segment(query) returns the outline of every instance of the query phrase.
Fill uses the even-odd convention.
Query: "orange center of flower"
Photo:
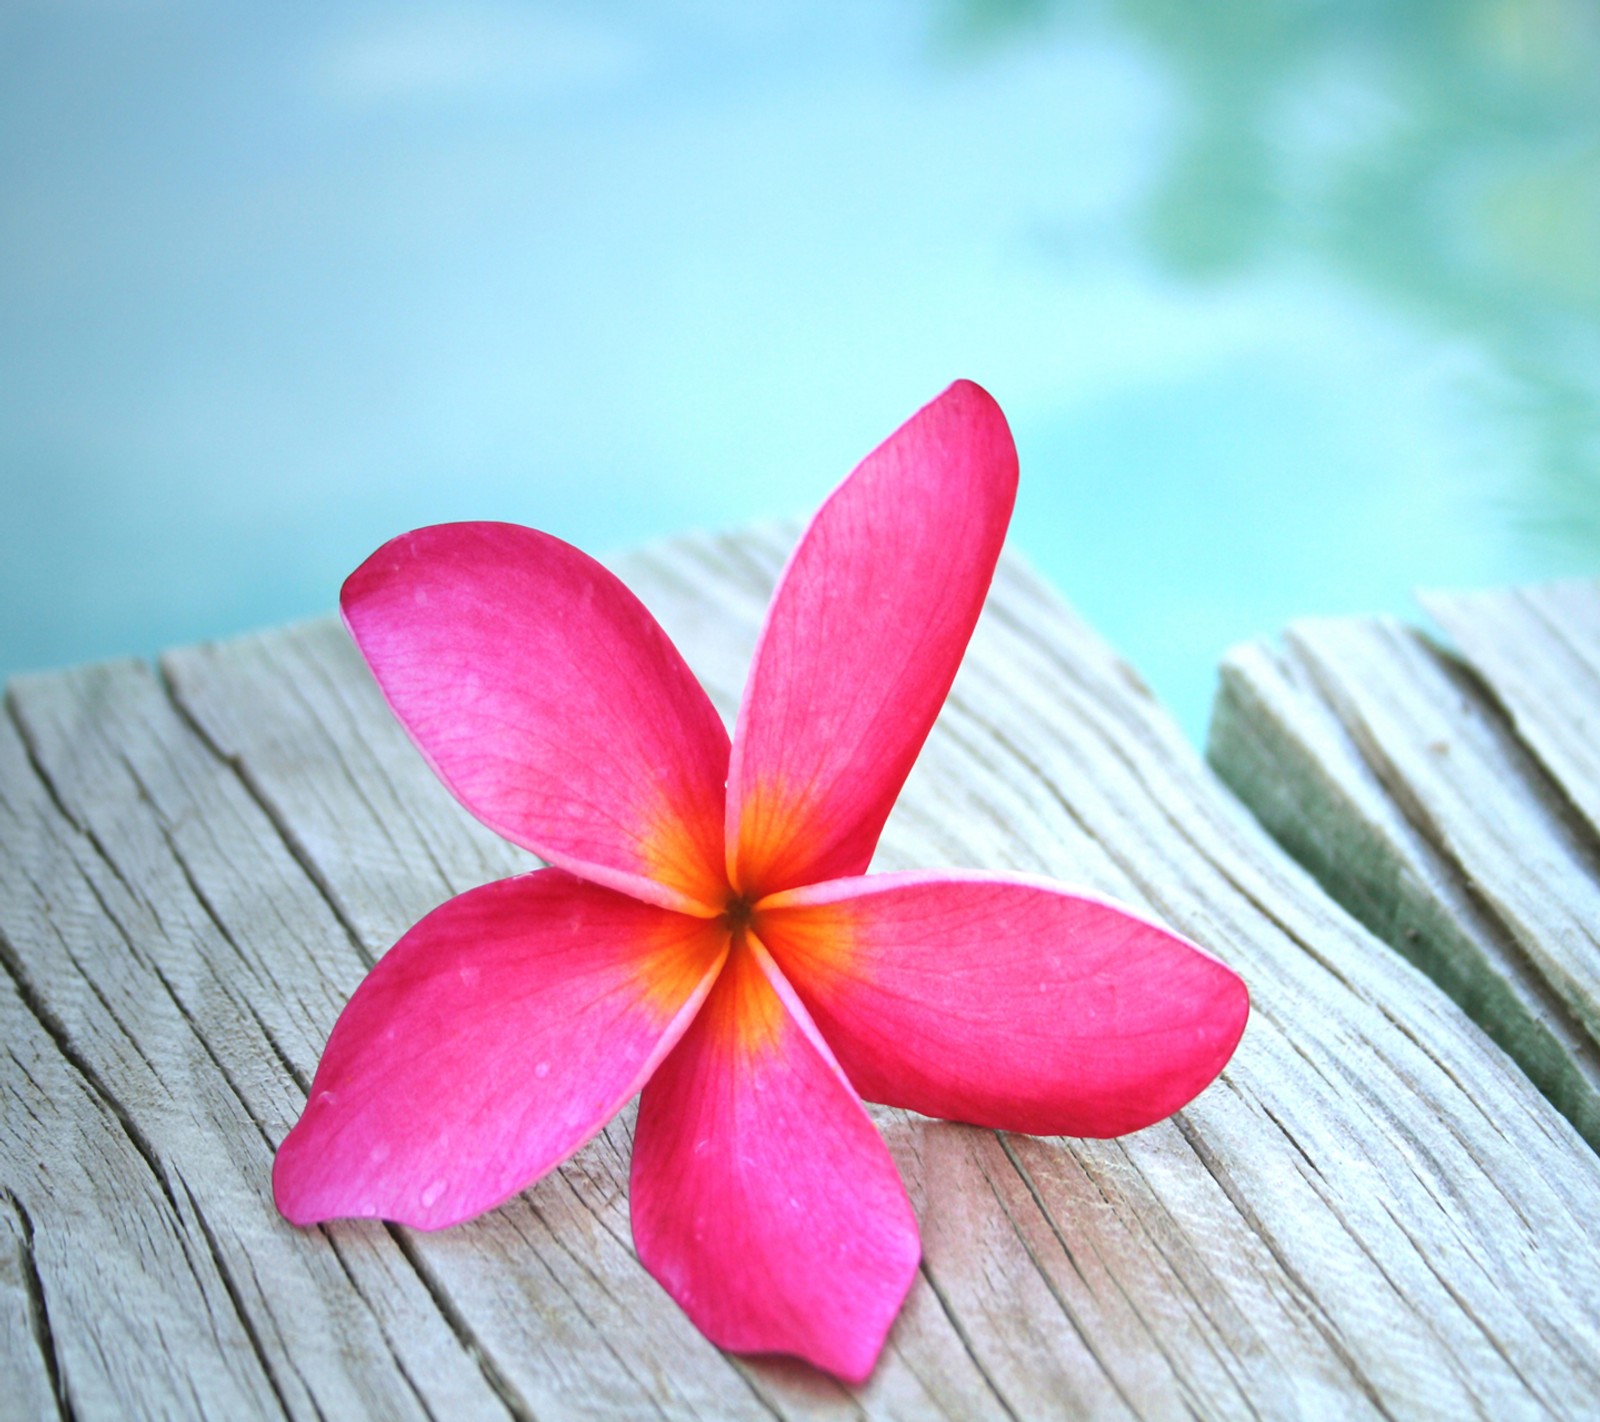
[[[706,1006],[712,1017],[747,1054],[762,1055],[778,1043],[782,1034],[783,1010],[779,999],[756,960],[761,949],[757,930],[758,910],[748,897],[729,891],[717,926],[728,934],[728,955],[716,987]]]
[[[711,828],[695,817],[685,817],[674,803],[653,791],[641,802],[638,839],[639,867],[646,876],[681,892],[706,910],[704,917],[717,917],[712,907],[728,895],[720,822]]]
[[[796,861],[801,859],[810,813],[806,800],[786,785],[770,778],[749,786],[741,806],[738,841],[729,847],[727,872],[734,891],[754,903],[768,892],[791,885],[797,878]]]

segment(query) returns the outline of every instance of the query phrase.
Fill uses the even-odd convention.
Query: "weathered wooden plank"
[[[158,1102],[165,1093],[161,1081],[142,1077],[123,1027],[80,975],[56,968],[61,955],[120,957],[129,948],[67,885],[75,875],[89,896],[96,886],[82,871],[82,836],[45,805],[12,724],[0,721],[0,825],[6,852],[0,867],[0,962],[0,1030],[6,1049],[0,1068],[6,1110],[0,1117],[0,1180],[14,1220],[37,1357],[8,1359],[6,1377],[28,1375],[42,1362],[62,1415],[112,1416],[136,1397],[153,1412],[175,1415],[202,1410],[243,1417],[281,1415],[271,1380],[229,1303],[226,1280],[202,1237],[187,1189],[177,1188],[150,1153],[148,1140],[106,1083]],[[101,1040],[98,1070],[76,1045],[90,1036]],[[168,1340],[191,1340],[204,1346],[178,1350]]]
[[[525,862],[457,811],[395,728],[349,646],[330,622],[169,656],[163,681],[126,667],[24,685],[11,698],[47,802],[5,835],[93,833],[86,861],[138,951],[115,948],[98,902],[67,926],[72,955],[52,949],[22,893],[0,893],[0,929],[62,1028],[61,1043],[95,1067],[166,1171],[182,1167],[216,1251],[235,1279],[248,1258],[266,1281],[227,1300],[238,1324],[279,1329],[250,1354],[262,1370],[301,1369],[281,1412],[419,1411],[417,1391],[394,1390],[401,1363],[436,1415],[1014,1415],[1572,1415],[1600,1390],[1600,1252],[1589,1227],[1600,1210],[1600,1166],[1559,1117],[1437,991],[1331,905],[1212,781],[1128,669],[1014,565],[1004,571],[962,677],[886,836],[878,867],[946,863],[1043,870],[1142,902],[1240,967],[1255,994],[1255,1019],[1223,1081],[1177,1119],[1119,1142],[1036,1141],[877,1112],[924,1223],[925,1268],[875,1377],[856,1397],[798,1366],[728,1360],[702,1341],[633,1260],[626,1225],[627,1113],[562,1170],[484,1220],[430,1237],[357,1224],[301,1235],[274,1218],[267,1189],[269,1146],[289,1125],[333,1016],[369,958],[441,897]],[[771,534],[683,542],[627,561],[627,573],[729,711],[784,542]],[[0,1178],[45,1229],[7,1152]],[[165,1081],[181,1081],[192,1106],[185,1120],[165,1107]],[[70,1285],[40,1271],[46,1306]],[[102,997],[139,1049],[123,1051]],[[59,1345],[69,1393],[79,1368]]]
[[[880,866],[971,861],[1046,870],[1142,901],[1240,966],[1255,993],[1256,1018],[1224,1080],[1169,1128],[1186,1144],[1162,1182],[1192,1217],[1204,1170],[1233,1210],[1206,1220],[1210,1233],[1196,1245],[1213,1285],[1190,1315],[1206,1316],[1220,1295],[1240,1297],[1269,1358],[1316,1359],[1302,1335],[1317,1332],[1344,1370],[1330,1390],[1314,1362],[1266,1397],[1319,1397],[1383,1399],[1385,1407],[1511,1413],[1588,1398],[1597,1378],[1592,1306],[1566,1294],[1573,1278],[1546,1265],[1546,1221],[1587,1249],[1595,1166],[1569,1130],[1446,1001],[1309,887],[1211,781],[1129,670],[1014,565],[1003,574],[963,674],[887,836]],[[746,540],[663,553],[669,581],[727,602],[734,585],[717,571],[751,547]],[[678,621],[663,581],[636,564],[631,579],[695,658],[698,624]],[[1122,1286],[1155,1319],[1173,1311],[1170,1283],[1134,1278]],[[1110,1146],[1074,1146],[1074,1154],[1119,1165],[1162,1131]],[[1536,1203],[1525,1150],[1546,1160],[1554,1193]],[[726,703],[725,662],[708,673]],[[1050,1215],[1068,1203],[1039,1192]],[[1245,1377],[1256,1354],[1231,1361]]]
[[[1365,1400],[1358,1385],[1264,1246],[1170,1123],[1121,1142],[991,1142],[988,1134],[903,1117],[899,1130],[922,1142],[915,1162],[900,1159],[922,1219],[928,1278],[963,1323],[965,1339],[1017,1415],[1169,1413],[1191,1406],[1206,1415],[1247,1415],[1256,1406],[1283,1415],[1305,1397],[1337,1398],[1355,1416]],[[996,625],[997,616],[1063,611],[1024,576],[1008,574],[996,593],[952,699],[892,819],[875,868],[976,864],[1054,872],[1138,899],[1137,887],[1080,825],[1063,838],[1055,789],[1034,766],[983,749],[973,735],[1003,734],[1027,701],[993,687],[985,705],[1000,718],[992,724],[970,703],[1015,655]],[[664,546],[626,561],[621,570],[667,625],[726,716],[735,709],[746,662],[786,546],[781,533]],[[1155,1197],[1145,1172],[1169,1171],[1174,1152],[1184,1165],[1176,1186],[1184,1211],[1146,1213],[1137,1206]],[[1043,803],[1053,823],[1033,826],[1009,799],[1020,787]],[[1054,690],[1038,683],[1027,690],[1034,712],[1052,706]],[[1115,678],[1137,680],[1118,663]]]
[[[127,935],[152,952],[153,975],[108,985],[109,973],[138,974],[132,953],[114,970],[92,954],[82,954],[82,975],[93,995],[119,995],[120,1013],[164,1082],[179,1074],[211,1117],[197,1133],[189,1117],[147,1126],[154,1150],[183,1163],[232,1272],[236,1312],[268,1357],[290,1415],[495,1416],[587,1410],[627,1415],[676,1400],[680,1411],[760,1412],[759,1403],[737,1373],[656,1293],[657,1318],[606,1319],[606,1288],[623,1247],[589,1215],[550,1191],[467,1229],[429,1238],[354,1222],[304,1234],[277,1218],[269,1194],[271,1148],[293,1122],[331,1020],[372,959],[310,875],[295,834],[283,835],[240,777],[178,713],[162,684],[144,668],[127,665],[15,685],[12,704],[62,810],[87,825],[111,877],[135,886],[150,916]],[[620,1356],[614,1339],[636,1328],[647,1344],[632,1357]],[[68,964],[54,963],[43,976],[62,990],[74,989]],[[137,1068],[116,1063],[102,1074],[127,1083]],[[487,1272],[477,1266],[483,1256],[515,1263]],[[659,1379],[638,1376],[642,1364],[656,1367]]]
[[[1518,1223],[1459,1123],[1485,1119],[1443,1071],[1321,967],[1299,991],[1298,1011],[1329,1041],[1325,1018],[1346,1018],[1326,1062],[1311,1061],[1283,1028],[1256,1074],[1274,1086],[1264,1113],[1259,1091],[1223,1090],[1174,1124],[1119,1143],[1016,1142],[882,1113],[924,1219],[929,1289],[986,1376],[1012,1410],[1169,1411],[1185,1403],[1215,1413],[1326,1407],[1476,1405],[1501,1415],[1537,1411],[1544,1382],[1524,1383],[1501,1351],[1576,1387],[1594,1380],[1592,1336],[1566,1362],[1524,1318],[1498,1317],[1489,1295],[1516,1285],[1532,1241],[1502,1232]],[[1135,868],[1155,845],[1173,859],[1174,789],[1205,805],[1203,828],[1227,806],[1193,766],[1172,783],[1187,753],[1118,665],[1021,579],[1008,577],[996,602],[1012,619],[986,630],[886,841],[882,863],[975,862],[1060,871],[1144,899]],[[1406,1008],[1420,988],[1255,841],[1247,825],[1227,824],[1239,862],[1222,871],[1186,837],[1168,915],[1211,943],[1222,918],[1241,939],[1270,933],[1298,979],[1308,972],[1304,951],[1232,882],[1253,859],[1278,866],[1272,889],[1249,887],[1285,917],[1297,909],[1307,941],[1331,936],[1354,946],[1403,1022],[1467,1075],[1485,1070],[1525,1117],[1530,1094],[1446,1007]],[[744,539],[667,550],[629,565],[629,575],[666,620],[728,712],[779,554],[777,545]],[[1489,1215],[1462,1228],[1412,1168],[1416,1148],[1438,1161],[1450,1188]],[[1592,1166],[1543,1203],[1569,1233],[1594,1201]],[[233,685],[228,669],[214,666],[212,713],[270,694],[270,681]],[[1089,733],[1103,743],[1087,766],[1055,719],[1075,699]],[[1547,1320],[1570,1312],[1559,1280],[1520,1278]],[[1355,1097],[1334,1063],[1366,1057],[1391,1063]],[[1573,1156],[1571,1139],[1535,1116],[1533,1133],[1553,1166]],[[910,1312],[879,1379],[892,1378],[926,1321]],[[292,758],[274,792],[296,815],[305,796]],[[196,715],[200,678],[171,659],[176,693]],[[1342,1180],[1374,1174],[1395,1192],[1385,1204]],[[1248,1043],[1274,1032],[1258,986],[1258,1017]],[[1432,1267],[1446,1255],[1474,1262],[1437,1276]],[[408,797],[431,792],[415,761]],[[1194,1120],[1209,1117],[1226,1143],[1210,1142]],[[1085,648],[1099,676],[1084,679]],[[621,1197],[621,1161],[609,1193]],[[248,769],[251,752],[230,751]]]
[[[0,1396],[0,1418],[39,1419],[60,1415],[55,1354],[34,1256],[32,1223],[13,1197],[0,1195],[0,1378],[5,1380]]]
[[[0,881],[0,923],[14,995],[34,1022],[32,1053],[0,1063],[9,1104],[0,1179],[33,1220],[34,1248],[68,1407],[76,1417],[148,1412],[231,1416],[505,1414],[476,1404],[494,1396],[464,1346],[442,1323],[396,1330],[392,1305],[426,1290],[389,1242],[353,1231],[289,1238],[262,1191],[272,1149],[304,1095],[277,1047],[304,1013],[319,1021],[338,1001],[310,1002],[275,964],[229,936],[196,870],[237,809],[220,777],[196,798],[205,808],[178,822],[153,817],[164,777],[179,773],[159,735],[162,716],[177,721],[148,668],[127,664],[14,684],[1,742],[6,873]],[[276,867],[269,857],[254,864],[264,922],[280,925],[271,905]],[[320,949],[337,957],[338,924],[323,910]],[[91,1153],[76,1135],[119,1146]]]
[[[173,694],[225,763],[233,764],[271,823],[280,826],[340,917],[377,952],[448,893],[529,866],[529,858],[482,829],[450,800],[392,722],[341,628],[330,622],[252,641],[171,654],[165,661]],[[655,1403],[677,1412],[728,1415],[771,1408],[786,1415],[850,1410],[841,1388],[809,1374],[804,1387],[773,1391],[770,1367],[744,1365],[711,1349],[633,1258],[625,1204],[633,1116],[630,1110],[574,1161],[519,1200],[471,1225],[413,1241],[475,1336],[503,1365],[506,1377],[533,1409],[606,1411],[602,1384],[615,1394],[610,1407],[624,1415]],[[938,1379],[939,1393],[959,1414],[981,1415],[994,1402],[947,1321],[930,1314],[926,1344],[909,1360],[891,1356],[874,1380],[886,1415],[916,1415],[934,1404],[920,1378]],[[551,1316],[564,1313],[583,1336],[552,1337]],[[606,1372],[619,1367],[641,1380],[631,1396]],[[288,702],[280,693],[287,682],[298,689]]]
[[[1591,831],[1600,835],[1600,580],[1565,581],[1512,589],[1465,593],[1423,592],[1419,599],[1502,703],[1518,735],[1587,820]]]
[[[1232,652],[1224,664],[1208,749],[1211,761],[1264,823],[1356,916],[1430,974],[1510,1053],[1593,1146],[1600,1150],[1600,1047],[1596,1041],[1596,988],[1600,978],[1600,895],[1593,842],[1478,684],[1415,632],[1389,620],[1341,619],[1296,623],[1278,650],[1255,644]]]

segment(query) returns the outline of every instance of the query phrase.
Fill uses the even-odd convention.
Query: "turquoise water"
[[[956,375],[981,380],[1013,419],[1025,481],[1012,540],[1142,671],[1198,738],[1222,649],[1304,614],[1407,609],[1413,585],[1486,585],[1600,568],[1600,18],[1580,0],[1324,3],[1296,0],[881,5],[207,4],[13,0],[0,30],[0,674],[158,648],[330,609],[343,576],[386,536],[423,522],[472,517],[526,521],[598,551],[683,529],[807,511],[868,447]]]

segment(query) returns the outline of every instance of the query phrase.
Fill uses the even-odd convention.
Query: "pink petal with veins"
[[[299,1226],[335,1217],[378,1217],[434,1230],[490,1209],[549,1170],[599,1130],[636,1091],[681,1035],[709,988],[726,950],[728,932],[717,923],[660,909],[551,869],[472,889],[424,917],[381,959],[354,994],[334,1028],[315,1075],[305,1112],[277,1153],[272,1180],[278,1209]]]
[[[986,595],[1013,505],[1017,476],[1016,453],[1003,415],[986,391],[960,381],[913,417],[865,460],[826,502],[808,528],[779,583],[756,650],[735,735],[727,803],[729,874],[747,897],[864,871],[899,790],[948,692]]]
[[[1244,983],[1230,969],[1175,934],[1110,903],[1040,880],[974,873],[909,873],[840,881],[791,891],[757,907],[756,927],[862,1097],[936,1116],[1019,1132],[1105,1137],[1143,1128],[1182,1107],[1212,1081],[1230,1057],[1245,1027],[1250,1004]]]
[[[728,734],[704,692],[653,617],[613,574],[585,554],[548,535],[509,524],[465,523],[422,528],[386,543],[347,580],[341,597],[345,619],[395,713],[449,789],[492,829],[562,868],[662,906],[703,913],[720,910],[726,896],[723,837]]]
[[[728,1350],[795,1354],[853,1384],[867,1377],[917,1270],[920,1248],[915,1219],[892,1161],[874,1126],[763,949],[748,938],[734,949],[702,1012],[643,1091],[636,1130],[630,1192],[634,1236],[640,1259],[709,1339]]]

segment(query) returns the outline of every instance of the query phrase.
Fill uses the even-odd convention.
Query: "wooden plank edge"
[[[1600,1153],[1600,1053],[1581,1025],[1513,940],[1477,909],[1465,887],[1420,837],[1409,833],[1399,812],[1385,812],[1375,777],[1366,796],[1359,787],[1370,772],[1336,718],[1309,689],[1297,686],[1287,661],[1266,645],[1252,643],[1229,650],[1221,664],[1205,752],[1209,764],[1270,835],[1313,876],[1335,902],[1438,984],[1519,1067],[1593,1149]]]

